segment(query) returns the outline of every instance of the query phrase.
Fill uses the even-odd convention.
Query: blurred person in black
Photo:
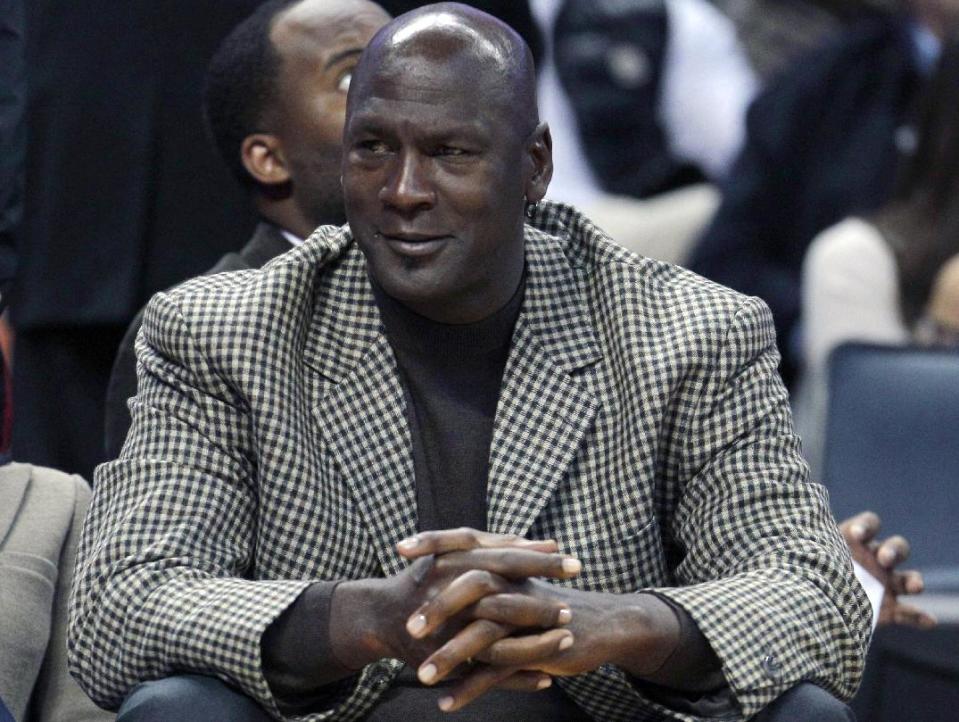
[[[26,91],[24,72],[24,14],[21,0],[0,0],[0,314],[6,309],[10,287],[16,270],[17,257],[14,233],[22,213],[22,172],[25,144],[25,129],[23,118]],[[4,372],[0,381],[0,392],[6,402],[0,406],[0,464],[9,461],[12,413],[9,374]],[[5,362],[0,351],[0,372]]]
[[[21,0],[0,0],[0,312],[5,308],[10,285],[16,268],[16,255],[13,234],[22,213],[22,171],[25,143],[25,127],[23,121],[26,88],[24,73],[24,14]]]
[[[204,108],[212,136],[223,161],[244,187],[260,221],[243,250],[224,255],[209,273],[259,267],[304,240],[318,225],[345,223],[340,175],[341,140],[346,98],[352,70],[372,34],[390,18],[379,6],[362,0],[274,0],[262,6],[232,31],[210,61],[204,93]],[[106,454],[109,459],[117,458],[131,423],[127,400],[136,393],[136,365],[134,342],[142,321],[142,311],[129,326],[120,346],[108,386],[106,416]]]
[[[250,232],[254,222],[242,195],[204,136],[200,106],[203,73],[214,50],[231,28],[259,4],[259,0],[156,3],[143,0],[94,0],[80,4],[33,0],[26,4],[28,90],[24,214],[18,236],[19,266],[10,305],[17,336],[13,387],[17,412],[13,442],[17,459],[89,475],[102,457],[103,402],[111,364],[124,330],[139,307],[156,291],[204,270]]]
[[[744,292],[762,297],[772,308],[783,358],[782,371],[788,383],[794,380],[800,299],[800,269],[807,247],[816,233],[849,215],[874,211],[890,197],[897,166],[915,150],[914,112],[926,77],[931,73],[940,52],[940,45],[959,10],[957,0],[909,0],[901,13],[870,19],[852,27],[834,44],[805,58],[768,86],[748,111],[746,143],[724,187],[721,208],[695,249],[690,267],[703,275]]]

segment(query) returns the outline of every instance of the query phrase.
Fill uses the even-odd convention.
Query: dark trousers
[[[17,330],[14,352],[13,419],[13,458],[18,461],[50,467],[82,475],[91,483],[93,468],[104,460],[104,411],[107,383],[125,326],[90,326],[92,327]]]
[[[196,675],[182,675],[141,684],[136,687],[121,707],[116,722],[165,722],[172,719],[182,719],[187,710],[191,721],[198,722],[266,722],[271,719],[252,699],[214,678]],[[820,688],[809,683],[803,683],[789,690],[755,718],[756,722],[856,722],[851,709]]]

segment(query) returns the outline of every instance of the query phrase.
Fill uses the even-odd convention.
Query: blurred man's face
[[[271,132],[280,139],[288,171],[291,177],[294,199],[315,225],[345,221],[342,192],[339,180],[346,98],[353,71],[361,53],[377,30],[391,19],[378,5],[354,0],[309,0],[294,6],[278,18],[271,34],[271,39],[281,58],[277,101],[270,115]]]
[[[417,56],[381,66],[354,84],[344,140],[343,178],[346,209],[352,232],[365,255],[371,275],[389,294],[423,315],[452,324],[478,320],[496,311],[499,303],[515,289],[523,266],[524,173],[528,130],[517,128],[502,91],[455,61],[444,62]]]

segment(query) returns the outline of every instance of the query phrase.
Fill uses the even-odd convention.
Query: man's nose
[[[436,195],[431,182],[428,165],[430,159],[424,159],[414,152],[404,152],[398,155],[395,166],[379,194],[381,201],[401,212],[410,212],[435,205]]]

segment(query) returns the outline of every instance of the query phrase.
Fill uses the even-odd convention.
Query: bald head
[[[537,122],[533,65],[528,47],[512,29],[490,16],[457,3],[427,6],[390,22],[375,35],[357,66],[349,92],[345,133],[342,180],[348,221],[357,244],[366,257],[370,276],[391,296],[427,318],[446,323],[469,323],[488,317],[512,298],[523,276],[525,245],[524,208],[544,198],[552,172],[551,142],[547,125]]]
[[[469,86],[479,102],[496,106],[510,116],[512,128],[523,138],[533,131],[539,122],[536,95],[535,70],[531,52],[522,38],[511,28],[497,18],[469,6],[457,3],[440,3],[426,6],[400,16],[383,28],[371,41],[354,75],[355,95],[370,92],[389,94],[390,79],[403,75],[405,93],[412,91],[424,98],[435,98],[441,91],[435,84],[437,66]]]

